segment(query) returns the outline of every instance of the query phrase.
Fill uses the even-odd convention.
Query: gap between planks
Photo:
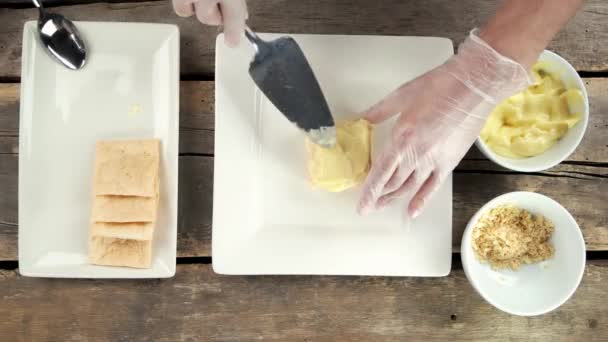
[[[190,81],[195,82],[215,82],[215,74],[197,73],[186,73],[180,75],[180,82],[186,82]],[[589,71],[579,70],[578,73],[581,78],[608,78],[608,71]],[[0,76],[0,84],[5,83],[20,83],[21,80],[20,77]],[[138,2],[135,0],[131,2]],[[154,0],[157,1],[162,1],[160,0]]]
[[[213,264],[211,256],[202,256],[200,257],[176,257],[176,264],[178,265]],[[608,260],[608,251],[586,251],[586,259],[588,264],[605,264]],[[0,270],[18,270],[18,260],[5,260],[0,262]],[[462,266],[460,252],[452,252],[452,257],[451,270],[462,270]]]
[[[62,7],[81,5],[87,5],[99,3],[117,4],[122,3],[140,3],[145,2],[166,1],[164,0],[44,0],[43,4],[45,8]],[[0,8],[15,9],[25,9],[34,8],[34,6],[30,0],[3,0],[0,4]]]

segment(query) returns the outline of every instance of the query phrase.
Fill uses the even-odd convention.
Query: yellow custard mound
[[[370,170],[372,127],[370,123],[362,118],[354,121],[344,121],[336,123],[336,132],[337,144],[332,148],[324,148],[313,143],[307,138],[306,145],[308,153],[308,170],[311,183],[314,187],[331,192],[341,192],[362,183]]]
[[[550,148],[574,126],[582,119],[582,113],[573,111],[573,108],[583,108],[583,94],[578,88],[567,88],[559,78],[546,70],[546,63],[538,62],[533,67],[532,71],[535,79],[535,83],[522,92],[515,95],[505,100],[494,109],[480,134],[482,140],[494,152],[504,157],[518,159],[535,156],[541,154]]]

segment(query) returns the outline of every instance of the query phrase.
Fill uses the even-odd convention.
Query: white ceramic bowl
[[[555,201],[543,195],[530,192],[512,192],[497,197],[482,207],[470,220],[465,230],[461,245],[461,254],[462,264],[466,275],[472,285],[484,299],[497,308],[511,314],[523,316],[541,315],[555,309],[567,301],[575,291],[582,279],[586,259],[584,239],[577,223],[567,210]],[[482,214],[491,209],[504,204],[512,204],[536,214],[543,215],[554,223],[555,229],[551,240],[555,248],[554,258],[535,264],[521,266],[517,271],[507,270],[494,270],[487,264],[479,262],[474,253],[471,241],[473,228]]]
[[[565,59],[553,52],[546,50],[539,56],[539,61],[548,61],[547,69],[551,72],[559,76],[567,88],[577,88],[581,90],[583,94],[584,102],[581,108],[573,108],[574,110],[583,112],[583,116],[580,122],[572,128],[552,147],[540,155],[523,159],[514,159],[503,157],[495,153],[483,142],[481,138],[477,138],[476,145],[478,148],[487,158],[504,167],[515,171],[526,172],[536,172],[548,169],[562,162],[572,154],[582,140],[588,124],[589,114],[589,104],[587,92],[583,81],[573,67]]]

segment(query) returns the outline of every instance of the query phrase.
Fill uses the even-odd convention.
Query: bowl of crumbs
[[[531,192],[512,192],[496,197],[485,205],[471,218],[464,232],[461,245],[461,256],[463,268],[470,283],[485,300],[497,308],[511,314],[523,316],[541,315],[557,308],[567,301],[573,294],[581,281],[585,266],[585,244],[580,228],[569,212],[557,202],[546,196]]]
[[[558,164],[570,156],[581,142],[588,124],[589,114],[589,100],[584,83],[573,66],[556,53],[545,50],[531,69],[530,75],[531,85],[525,89],[499,103],[492,111],[476,142],[476,146],[487,158],[504,167],[515,171],[526,172],[535,172],[548,169]]]

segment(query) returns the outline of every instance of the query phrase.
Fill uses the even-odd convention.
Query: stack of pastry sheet
[[[122,140],[98,142],[96,147],[95,170],[92,207],[89,258],[91,263],[99,265],[122,266],[141,268],[149,268],[151,263],[152,245],[159,198],[159,141],[154,139],[148,140]]]

